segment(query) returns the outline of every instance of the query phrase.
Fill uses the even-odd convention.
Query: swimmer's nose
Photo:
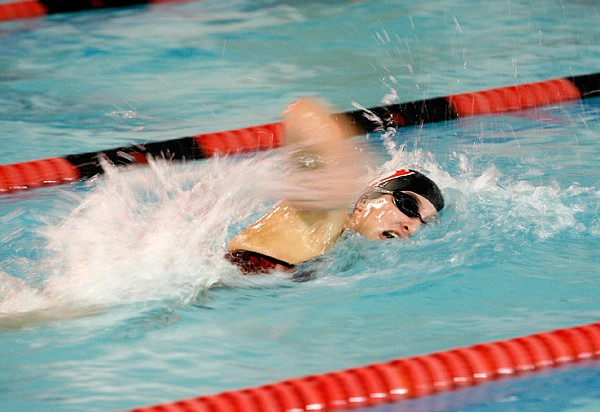
[[[420,226],[422,224],[415,218],[414,218],[409,221],[407,221],[400,223],[400,228],[405,237],[411,236]]]
[[[414,230],[409,224],[403,223],[401,226],[401,231],[402,233],[404,238],[411,236],[414,231]]]

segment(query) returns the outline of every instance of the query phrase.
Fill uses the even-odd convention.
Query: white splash
[[[94,307],[141,301],[170,300],[184,303],[195,297],[199,292],[216,284],[244,286],[249,282],[223,258],[230,237],[229,228],[265,207],[281,188],[280,169],[281,156],[275,155],[260,155],[249,158],[224,158],[201,162],[182,164],[151,162],[148,166],[125,170],[107,167],[107,174],[96,181],[96,187],[82,196],[71,195],[64,206],[70,212],[65,216],[52,216],[42,233],[47,241],[47,259],[44,263],[47,279],[43,288],[33,288],[22,282],[1,281],[5,289],[0,306],[0,313],[13,313],[55,308]]]
[[[452,153],[443,168],[439,163],[437,158],[430,152],[420,149],[408,151],[403,147],[392,151],[387,145],[391,159],[379,169],[385,171],[401,168],[411,168],[423,172],[440,186],[446,197],[447,208],[461,216],[454,215],[452,219],[462,219],[467,223],[471,221],[483,230],[487,229],[500,230],[515,236],[526,234],[531,235],[538,240],[544,240],[568,230],[580,229],[575,214],[582,212],[584,206],[574,206],[567,197],[572,196],[569,190],[563,190],[557,182],[550,180],[539,185],[520,179],[516,176],[508,175],[493,165],[480,170],[470,161],[469,157],[463,154]],[[459,171],[451,174],[450,169],[455,169]]]

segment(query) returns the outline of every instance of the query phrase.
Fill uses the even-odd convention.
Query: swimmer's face
[[[423,223],[418,217],[410,217],[399,210],[394,203],[392,195],[386,194],[373,199],[361,200],[356,206],[353,213],[350,218],[348,226],[353,230],[371,240],[394,238],[407,238],[420,228]],[[413,197],[417,202],[419,206],[419,213],[424,222],[432,220],[437,214],[436,210],[432,203],[425,198],[413,192],[406,191],[405,193]]]

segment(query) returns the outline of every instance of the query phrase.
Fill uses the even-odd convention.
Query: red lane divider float
[[[133,409],[132,412],[244,412],[251,411],[274,412],[296,410],[316,410],[320,411],[341,410],[372,406],[416,398],[475,385],[485,382],[587,359],[600,357],[600,322],[587,325],[541,333],[523,337],[488,343],[436,353],[328,373],[292,379],[257,387],[182,400],[172,403]]]
[[[32,162],[26,162],[0,166],[0,192],[4,189],[16,190],[23,189],[45,185],[50,185],[71,182],[78,180],[81,176],[77,168],[64,158],[51,158]]]
[[[66,183],[89,178],[103,173],[99,159],[105,159],[115,165],[126,165],[146,162],[148,157],[160,157],[172,160],[209,158],[218,155],[231,155],[236,153],[263,150],[280,146],[283,136],[283,127],[281,123],[271,123],[265,125],[199,135],[164,141],[141,144],[95,152],[70,155],[60,158],[38,160],[10,165],[0,165],[0,194],[50,185]],[[600,73],[591,74],[481,91],[378,107],[338,114],[347,116],[366,133],[391,128],[443,121],[470,116],[518,110],[600,95]],[[60,173],[55,169],[60,162]]]
[[[212,157],[218,155],[232,155],[237,153],[259,151],[265,150],[279,146],[282,142],[283,132],[283,123],[273,123],[230,131],[205,134],[198,135],[194,137],[194,142],[197,147],[201,148],[201,153],[203,157]]]
[[[174,0],[23,0],[13,2],[0,4],[0,22],[18,19],[40,17],[49,14],[61,13],[106,8],[112,8],[152,4],[169,2]]]
[[[551,104],[569,100],[573,100],[581,98],[581,92],[572,81],[565,79],[557,79],[544,82],[494,89],[487,91],[450,96],[448,100],[452,109],[462,117],[491,113],[519,110]]]
[[[42,16],[48,14],[48,8],[40,2],[36,0],[25,0],[23,1],[8,3],[4,3],[0,4],[0,22],[5,21],[26,18],[33,18]]]

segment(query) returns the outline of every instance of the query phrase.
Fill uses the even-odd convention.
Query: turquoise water
[[[421,412],[464,411],[474,412],[479,411],[520,411],[524,410],[535,412],[558,411],[592,411],[597,409],[598,389],[597,385],[599,361],[583,362],[573,365],[522,377],[517,376],[507,380],[492,381],[478,386],[465,388],[459,391],[442,393],[424,398],[362,410],[373,412],[398,412],[402,411]]]
[[[372,135],[365,140],[378,154],[369,175],[401,165],[424,170],[440,183],[449,202],[440,222],[405,241],[377,243],[349,235],[315,266],[318,279],[298,285],[283,276],[243,277],[220,257],[232,235],[266,211],[278,195],[282,152],[177,165],[157,163],[145,168],[114,172],[91,182],[13,194],[0,197],[0,402],[3,410],[105,411],[164,402],[284,379],[597,321],[599,317],[599,166],[600,98],[496,116],[484,116]],[[322,96],[344,110],[594,72],[600,67],[598,7],[594,2],[546,2],[543,8],[532,2],[408,2],[228,2],[205,1],[49,17],[0,25],[0,163],[10,163],[273,122],[288,102],[304,94]],[[454,403],[444,409],[548,410],[596,410],[599,404],[597,363],[583,371],[517,382],[489,398]],[[547,381],[569,386],[560,402],[538,391]]]

